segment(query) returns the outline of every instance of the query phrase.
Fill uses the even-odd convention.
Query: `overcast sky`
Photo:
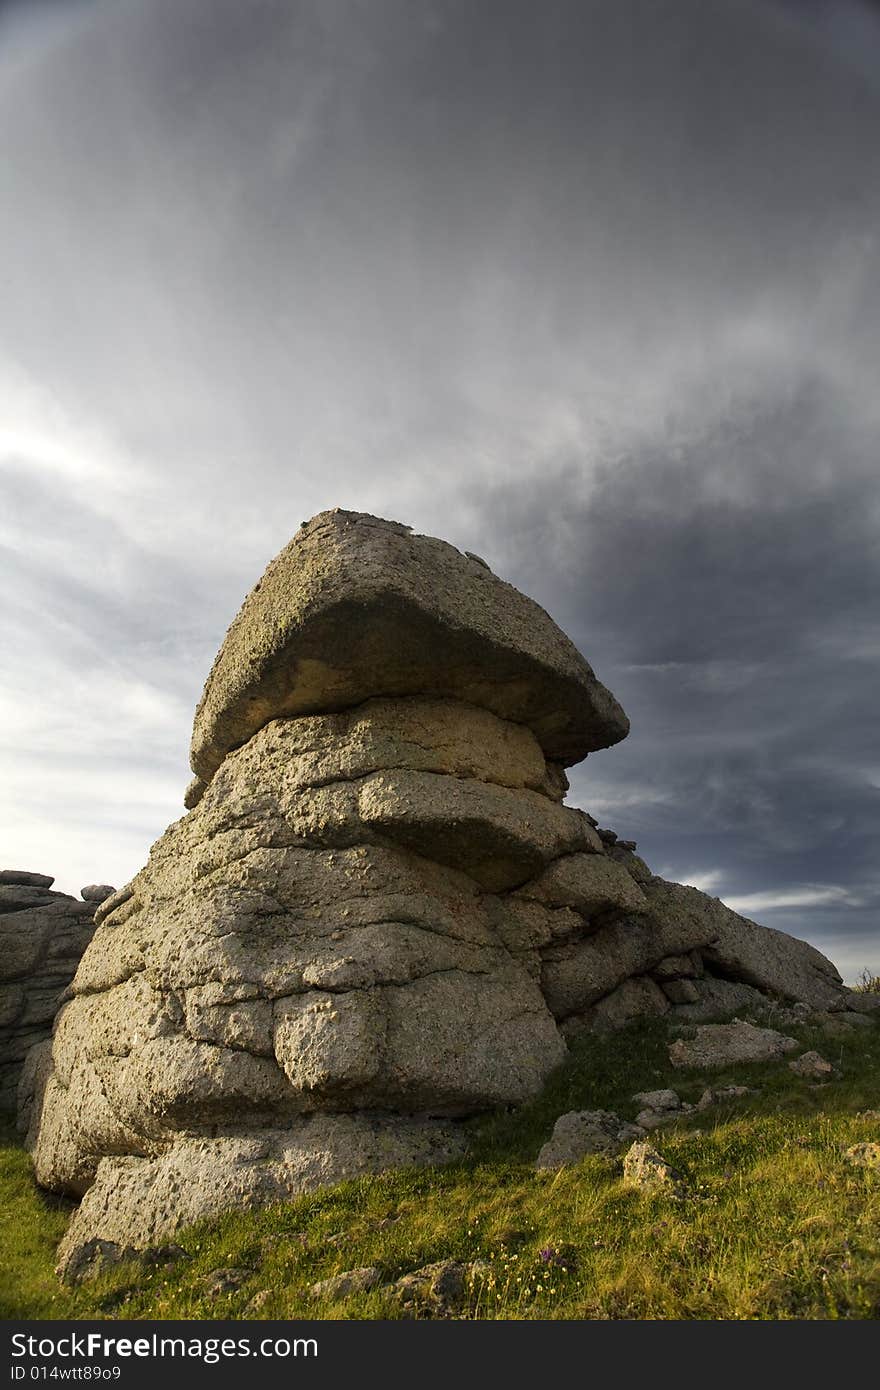
[[[304,518],[334,504],[390,517],[474,551],[544,605],[573,638],[631,715],[631,737],[575,769],[571,798],[638,844],[655,871],[704,887],[748,915],[813,941],[850,977],[880,966],[880,742],[877,731],[880,571],[880,10],[843,0],[229,0],[21,0],[0,5],[0,367],[0,862],[56,874],[58,888],[128,880],[182,804],[192,713],[215,651],[245,593]]]

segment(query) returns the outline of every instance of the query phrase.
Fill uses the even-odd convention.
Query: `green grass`
[[[841,1149],[858,1141],[880,1138],[880,1028],[876,1023],[840,1040],[806,1028],[788,1029],[839,1067],[843,1078],[817,1088],[791,1074],[784,1062],[712,1073],[711,1083],[760,1085],[760,1093],[679,1121],[653,1136],[658,1149],[688,1176],[688,1195],[682,1200],[625,1189],[619,1161],[595,1156],[559,1173],[536,1173],[530,1165],[560,1112],[574,1108],[607,1108],[632,1119],[632,1093],[671,1084],[685,1099],[696,1100],[707,1074],[676,1072],[668,1063],[663,1025],[644,1026],[608,1038],[586,1037],[536,1102],[475,1125],[469,1161],[439,1170],[400,1172],[352,1182],[254,1214],[238,1214],[189,1229],[176,1237],[189,1256],[167,1265],[123,1264],[76,1289],[61,1288],[53,1274],[54,1250],[70,1210],[34,1187],[27,1156],[8,1134],[0,1152],[3,1258],[0,1273],[0,1315],[7,1318],[395,1318],[402,1310],[381,1290],[335,1302],[310,1298],[310,1284],[352,1267],[377,1264],[390,1281],[423,1264],[447,1258],[487,1260],[491,1272],[474,1288],[468,1316],[502,1318],[784,1319],[869,1318],[880,1316],[880,1174],[847,1165]],[[209,1295],[205,1276],[220,1266],[248,1270],[241,1288],[220,1296]],[[563,1251],[566,1268],[542,1262],[539,1252],[549,1247]],[[270,1291],[257,1315],[245,1311],[255,1292]]]

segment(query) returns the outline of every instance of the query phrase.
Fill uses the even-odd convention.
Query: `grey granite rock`
[[[82,954],[91,938],[93,906],[51,890],[52,877],[28,871],[0,870],[0,1110],[16,1115],[19,1086],[28,1052],[50,1036],[55,1017],[64,1000]]]
[[[193,726],[192,769],[207,783],[229,751],[242,744],[271,718],[349,707],[375,696],[434,695],[459,699],[531,728],[549,757],[566,764],[581,760],[590,750],[618,742],[629,730],[625,714],[572,644],[538,605],[442,540],[413,534],[407,526],[358,513],[335,510],[314,516],[270,564],[232,624],[212,668]]]
[[[708,1024],[696,1027],[694,1039],[678,1039],[669,1046],[669,1056],[673,1066],[690,1068],[726,1066],[734,1064],[775,1060],[796,1049],[799,1045],[796,1039],[783,1035],[772,1029],[758,1027],[746,1021],[735,1020],[726,1024]]]
[[[628,841],[565,802],[565,766],[626,735],[627,716],[544,610],[452,546],[374,517],[335,510],[306,523],[250,593],[218,653],[195,717],[189,811],[153,845],[147,864],[121,889],[89,884],[76,905],[39,882],[0,881],[11,908],[0,924],[7,998],[0,1012],[20,1026],[15,1063],[20,1071],[28,1041],[42,1038],[58,1003],[53,1044],[36,1050],[23,1070],[20,1100],[39,1182],[82,1200],[60,1250],[60,1267],[71,1278],[116,1250],[142,1249],[167,1239],[180,1224],[392,1166],[443,1162],[463,1152],[466,1117],[530,1100],[567,1055],[566,1038],[705,1006],[714,988],[704,962],[733,987],[842,1010],[845,997],[833,967],[811,948],[748,923],[707,895],[654,877]],[[643,1132],[620,1120],[560,1119],[550,1145],[612,1150]],[[68,986],[67,967],[93,929],[95,934]]]

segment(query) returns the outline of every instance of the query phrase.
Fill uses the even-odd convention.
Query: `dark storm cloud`
[[[880,223],[880,28],[874,7],[684,0],[522,3],[513,0],[83,0],[78,6],[19,5],[0,12],[0,117],[11,138],[0,173],[0,466],[3,470],[4,642],[21,655],[7,684],[6,761],[13,767],[15,843],[32,855],[51,837],[72,865],[99,851],[130,874],[176,807],[190,709],[224,628],[261,568],[306,515],[331,504],[373,509],[475,550],[541,601],[569,629],[633,716],[632,737],[575,773],[575,793],[643,842],[654,865],[711,881],[724,895],[768,904],[754,914],[841,943],[858,966],[877,888],[870,857],[880,777],[869,689],[876,679],[880,302],[877,228]],[[82,880],[110,872],[89,859]]]
[[[649,862],[675,876],[695,877],[747,912],[801,934],[821,935],[830,950],[836,934],[847,935],[847,951],[871,963],[880,910],[880,878],[875,851],[880,828],[880,764],[876,704],[880,673],[877,615],[880,610],[880,490],[875,440],[850,428],[825,386],[809,381],[789,401],[753,402],[686,447],[672,439],[598,469],[588,504],[579,503],[571,474],[561,473],[544,523],[556,530],[559,561],[541,599],[558,614],[623,702],[632,719],[633,731],[624,746],[595,756],[573,774],[574,790],[584,804],[598,803],[621,834],[638,836]],[[524,544],[538,505],[538,491],[520,498],[509,529]]]

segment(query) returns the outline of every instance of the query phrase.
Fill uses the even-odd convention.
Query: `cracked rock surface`
[[[844,1008],[839,976],[817,951],[787,937],[762,950],[763,931],[703,894],[654,877],[632,847],[565,802],[565,766],[625,735],[627,717],[546,613],[454,547],[371,517],[336,511],[313,519],[270,566],[229,630],[196,715],[190,813],[168,828],[133,881],[99,905],[94,933],[55,1025],[54,1044],[33,1061],[30,1145],[41,1184],[82,1199],[59,1252],[61,1273],[80,1269],[87,1248],[146,1248],[166,1239],[179,1224],[393,1166],[446,1162],[463,1150],[463,1118],[532,1098],[567,1054],[566,1038],[584,1028],[618,1026],[637,1016],[698,1008],[714,979]]]

